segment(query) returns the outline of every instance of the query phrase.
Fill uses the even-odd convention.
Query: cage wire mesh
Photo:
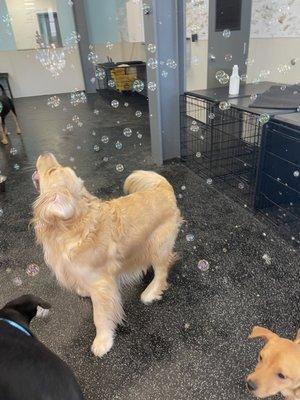
[[[282,219],[277,216],[285,212],[279,210],[286,209],[277,203],[271,204],[270,199],[266,200],[266,194],[262,194],[264,186],[260,177],[261,172],[259,169],[261,153],[261,145],[263,126],[257,114],[231,107],[220,110],[220,103],[186,94],[181,97],[181,157],[188,167],[224,194],[232,198],[243,206],[254,211],[260,209],[264,216],[274,223],[283,227]],[[283,232],[287,232],[288,227],[290,237],[299,239],[299,223],[294,214],[289,213],[289,218],[285,218]]]

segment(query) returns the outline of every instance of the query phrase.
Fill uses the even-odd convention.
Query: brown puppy
[[[254,372],[247,377],[247,387],[256,397],[263,398],[280,393],[285,396],[286,400],[300,400],[300,329],[294,341],[279,337],[278,335],[267,329],[262,327],[254,327],[250,337],[251,338],[261,337],[265,340],[266,344],[260,353],[258,363]]]
[[[115,328],[117,324],[122,322],[123,314],[120,292],[120,283],[137,278],[152,265],[155,275],[153,280],[141,295],[141,300],[147,304],[160,299],[167,286],[167,279],[169,270],[176,257],[172,250],[182,221],[173,189],[166,179],[154,172],[136,171],[127,178],[124,185],[124,192],[129,195],[109,201],[103,201],[91,195],[84,186],[83,182],[70,168],[61,166],[52,154],[48,153],[40,156],[37,161],[37,170],[33,175],[33,180],[40,193],[34,205],[34,224],[37,240],[43,245],[45,261],[53,270],[59,282],[67,288],[83,296],[90,296],[93,304],[94,318],[96,329],[96,337],[92,346],[93,353],[98,356],[103,355],[112,348]]]

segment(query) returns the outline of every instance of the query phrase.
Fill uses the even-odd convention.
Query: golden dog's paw
[[[111,336],[100,336],[95,338],[93,343],[91,347],[91,350],[95,356],[100,357],[104,356],[112,347],[113,345],[113,337]]]
[[[141,300],[144,304],[148,305],[154,302],[154,301],[158,301],[162,299],[162,295],[163,293],[161,290],[159,293],[151,291],[147,291],[147,288],[141,295]]]

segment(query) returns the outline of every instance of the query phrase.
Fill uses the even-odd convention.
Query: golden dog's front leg
[[[94,321],[96,329],[96,336],[92,345],[91,349],[95,356],[101,357],[112,348],[116,325],[122,322],[123,316],[123,310],[121,302],[121,297],[115,277],[109,276],[103,276],[100,281],[93,285],[90,291],[93,307]]]

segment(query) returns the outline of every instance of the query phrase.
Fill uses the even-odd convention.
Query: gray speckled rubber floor
[[[218,193],[179,162],[171,162],[158,169],[151,164],[147,104],[138,95],[120,99],[120,107],[115,110],[109,104],[114,95],[108,94],[104,97],[90,96],[88,103],[74,108],[69,105],[67,96],[60,96],[67,109],[51,109],[46,105],[47,97],[19,99],[16,103],[24,133],[22,139],[11,133],[12,146],[19,150],[15,156],[11,155],[9,146],[0,148],[0,170],[8,176],[7,191],[0,199],[2,209],[0,247],[0,304],[23,293],[34,293],[50,301],[53,307],[47,320],[34,320],[32,328],[42,342],[63,358],[74,370],[87,399],[133,400],[204,399],[250,399],[244,384],[244,376],[254,366],[260,344],[246,339],[253,325],[261,324],[289,337],[293,336],[300,325],[299,258],[293,249],[281,239],[276,236],[276,232],[245,210]],[[121,185],[127,175],[136,168],[155,169],[170,180],[179,196],[178,203],[186,222],[181,231],[176,246],[182,257],[171,272],[169,289],[161,302],[148,306],[143,305],[139,300],[140,293],[151,278],[151,273],[139,284],[124,289],[124,306],[127,317],[126,324],[118,329],[114,347],[103,359],[97,359],[91,354],[90,347],[95,333],[90,301],[82,299],[60,288],[44,263],[41,249],[36,246],[33,233],[28,226],[31,216],[31,205],[36,195],[31,183],[35,160],[39,153],[46,150],[54,152],[60,161],[76,168],[77,173],[84,179],[89,190],[105,199],[121,195]],[[36,277],[28,277],[25,272],[29,263],[39,264],[40,272]],[[207,259],[211,268],[203,273],[196,268],[199,259]],[[131,138],[125,138],[122,132],[126,126],[134,130]],[[75,113],[84,124],[80,129],[72,120]],[[61,131],[69,122],[75,127],[71,133]],[[115,172],[115,165],[121,162],[125,168],[123,173]],[[23,280],[19,288],[12,283],[17,276]],[[123,142],[123,150],[115,149],[115,140]],[[103,135],[111,137],[108,145],[100,142]],[[188,242],[185,236],[191,232],[196,240]],[[269,265],[262,259],[265,253],[272,259]],[[139,109],[144,113],[140,119],[134,115]],[[93,151],[94,144],[99,144],[100,152]],[[137,130],[144,135],[140,141],[137,137]],[[16,163],[20,165],[20,171],[13,170]],[[94,107],[100,110],[98,116],[93,113]],[[124,101],[128,101],[130,107],[124,107]],[[9,130],[14,131],[9,119]],[[102,157],[110,157],[106,163]],[[96,136],[90,134],[95,129]]]

